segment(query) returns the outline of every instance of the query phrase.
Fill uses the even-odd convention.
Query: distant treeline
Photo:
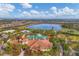
[[[66,28],[79,30],[79,23],[66,23],[68,24],[64,23],[62,26]]]

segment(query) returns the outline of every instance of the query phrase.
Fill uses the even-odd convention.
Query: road
[[[63,49],[64,48],[60,45],[59,44],[60,50],[60,56],[63,56],[63,51],[64,53]]]
[[[25,50],[21,49],[21,54],[20,52],[19,56],[24,56],[24,51]]]

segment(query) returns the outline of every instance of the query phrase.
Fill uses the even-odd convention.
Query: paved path
[[[24,56],[24,52],[21,48],[21,54],[20,52],[19,56]]]

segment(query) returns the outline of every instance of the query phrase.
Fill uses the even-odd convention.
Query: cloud
[[[24,11],[18,16],[24,18],[25,18],[38,19],[39,18],[40,19],[44,19],[49,18],[47,19],[54,17],[51,15],[53,14],[49,14],[49,11],[42,11],[34,10],[30,10],[28,11]],[[51,17],[51,16],[52,16],[53,17]]]
[[[54,7],[49,8],[52,10],[55,10],[56,12],[57,8],[53,6]]]
[[[63,13],[66,15],[73,15],[75,12],[75,10],[73,9],[68,8],[70,7],[67,7],[63,8]]]
[[[32,5],[28,3],[23,3],[21,4],[23,8],[32,8]]]
[[[32,16],[35,16],[40,15],[40,12],[36,10],[31,10],[30,12]]]
[[[0,3],[0,18],[8,18],[13,17],[11,14],[11,12],[13,12],[15,8],[15,6],[11,4],[4,3]]]
[[[4,18],[8,19],[9,18],[13,18],[14,17],[11,13],[4,11],[0,11],[0,18]]]
[[[78,15],[79,14],[79,10],[72,9],[68,7],[60,8],[60,9],[56,7],[51,7],[50,9],[52,12],[54,16],[69,16]]]
[[[50,10],[52,10],[54,14],[57,14],[57,8],[55,7],[51,7]]]
[[[29,12],[25,11],[23,11],[21,15],[24,16],[31,16],[31,14]]]
[[[10,4],[9,3],[7,4],[7,3],[2,3],[2,4],[0,4],[0,17],[5,18],[9,17],[11,18],[14,17],[14,18],[26,18],[27,19],[27,18],[30,18],[33,19],[34,18],[35,19],[35,18],[38,19],[39,18],[39,19],[58,19],[58,18],[79,18],[79,9],[73,9],[68,7],[67,5],[66,7],[63,8],[58,8],[54,6],[49,9],[46,10],[43,10],[41,9],[41,10],[39,10],[38,6],[34,8],[32,8],[32,5],[28,3],[22,3],[22,4],[20,4],[22,7],[21,9],[16,8],[15,5],[12,4]],[[14,15],[12,15],[12,12]],[[15,13],[15,12],[17,12]],[[29,9],[28,8],[29,8]],[[30,9],[31,8],[31,9]],[[28,10],[27,9],[28,9]],[[5,17],[4,17],[5,16]]]
[[[0,11],[8,11],[12,12],[15,8],[16,7],[10,4],[4,3],[6,4],[2,3],[0,5]]]
[[[0,13],[0,17],[4,17],[5,15],[5,17],[9,15],[10,15],[10,13],[3,11],[1,12]]]

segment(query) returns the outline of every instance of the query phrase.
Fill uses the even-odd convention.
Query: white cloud
[[[12,12],[14,11],[15,7],[14,5],[5,3],[0,3],[0,18],[9,18],[13,17],[11,13]]]
[[[32,8],[32,5],[28,3],[23,3],[21,4],[23,8]]]
[[[0,11],[0,18],[13,18],[12,14],[8,12],[4,11]]]
[[[0,11],[8,11],[12,12],[15,8],[16,7],[10,4],[8,4],[4,3],[6,4],[3,3],[1,4],[0,5]]]
[[[52,7],[48,10],[41,10],[39,11],[35,9],[30,10],[32,9],[28,10],[30,11],[24,10],[26,11],[21,11],[17,17],[20,18],[24,18],[29,19],[27,18],[36,19],[34,18],[39,19],[37,18],[41,19],[39,18],[46,19],[61,19],[68,18],[66,19],[73,18],[71,19],[75,18],[73,17],[78,18],[79,14],[79,9],[72,9],[68,7],[61,8],[53,7]]]
[[[42,17],[48,17],[48,14],[50,14],[49,11],[42,11],[32,10],[29,12],[33,15],[31,16]]]
[[[50,10],[51,10],[53,15],[56,16],[60,16],[58,17],[63,16],[71,16],[76,15],[76,17],[79,13],[79,10],[72,9],[68,7],[65,7],[60,9],[56,7],[51,7]]]
[[[19,17],[26,18],[33,18],[31,19],[35,18],[33,19],[38,18],[36,19],[40,18],[38,19],[42,18],[43,19],[48,18],[46,19],[51,18],[54,16],[48,12],[50,11],[41,11],[35,10],[31,10],[29,11],[23,11],[19,16]]]
[[[34,16],[40,15],[39,11],[33,10],[31,10],[30,13]]]
[[[50,10],[52,10],[54,14],[57,14],[57,8],[53,6],[53,7],[50,8]]]
[[[21,15],[26,16],[31,16],[31,14],[29,12],[25,11],[23,11]]]
[[[0,12],[0,14],[1,17],[4,16],[2,17],[6,16],[11,15],[7,12],[4,11]]]
[[[10,4],[6,4],[8,3],[4,4],[3,3],[1,4],[0,5],[0,17],[3,17],[4,19],[4,15],[6,17],[10,17],[23,18],[45,18],[43,19],[49,18],[53,18],[51,19],[56,18],[54,19],[59,18],[75,18],[73,17],[78,18],[79,14],[79,9],[72,9],[68,7],[60,8],[58,8],[54,6],[52,7],[48,10],[42,10],[42,8],[39,12],[37,7],[37,9],[29,9],[29,10],[28,12],[27,8],[32,8],[32,5],[28,3],[21,4],[23,9],[16,9],[14,5]],[[10,13],[15,12],[15,8],[17,13],[15,14],[17,15],[13,15]],[[24,10],[24,8],[25,8],[25,9]]]
[[[54,7],[49,8],[52,10],[56,11],[57,9],[57,8],[53,6]]]
[[[25,11],[21,12],[19,15],[15,15],[16,18],[27,18],[31,17],[31,14],[29,12]]]
[[[64,14],[69,15],[73,15],[71,14],[75,13],[74,9],[70,9],[69,7],[67,7],[63,8],[63,10]]]
[[[64,7],[61,12],[64,14],[62,15],[70,15],[70,16],[74,15],[78,15],[79,14],[78,10],[79,11],[78,9],[72,9],[68,7]]]

